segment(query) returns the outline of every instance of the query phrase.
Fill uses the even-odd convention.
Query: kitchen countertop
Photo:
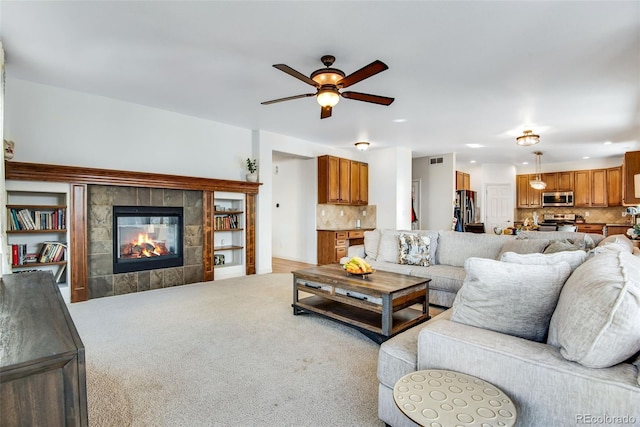
[[[347,228],[317,228],[317,231],[333,231],[337,232],[344,231],[370,231],[375,229],[373,228],[360,228],[351,227]]]

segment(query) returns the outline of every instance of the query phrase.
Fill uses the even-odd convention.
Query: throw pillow
[[[591,368],[599,368],[610,367],[628,359],[640,350],[640,271],[640,259],[624,251],[607,251],[593,257],[578,268],[567,281],[562,291],[550,324],[548,343],[559,348],[563,357]]]
[[[403,233],[398,236],[399,244],[399,264],[415,265],[427,267],[430,265],[430,253],[429,251],[430,241],[429,237],[416,235],[417,234],[405,234]]]
[[[546,239],[513,239],[505,242],[499,255],[497,259],[501,259],[502,255],[507,252],[512,252],[520,254],[541,253],[548,245],[550,241]]]
[[[612,235],[603,239],[598,245],[598,247],[602,247],[611,244],[619,244],[626,245],[630,253],[632,252],[634,247],[633,243],[630,239],[623,235]]]
[[[376,260],[378,256],[379,245],[381,233],[381,231],[377,229],[373,230],[367,231],[364,232],[364,241],[365,257],[370,260]]]
[[[377,257],[377,261],[393,263],[399,263],[399,248],[398,237],[401,233],[410,234],[417,234],[417,232],[411,233],[410,231],[392,230],[388,230],[381,230],[381,234]]]
[[[554,265],[523,265],[480,258],[469,258],[465,263],[466,276],[462,287],[458,292],[454,301],[451,320],[473,326],[541,342],[545,339],[550,319],[557,302],[560,291],[570,273],[571,268],[567,262],[560,262]]]
[[[508,252],[502,255],[501,260],[500,261],[526,265],[554,265],[564,261],[570,265],[572,272],[587,259],[587,253],[583,251],[566,251],[549,254],[536,253],[528,254],[517,254],[512,252]]]

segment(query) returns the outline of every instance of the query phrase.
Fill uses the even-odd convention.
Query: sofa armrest
[[[347,256],[350,258],[356,256],[364,259],[365,257],[365,252],[364,245],[362,244],[360,245],[353,245],[348,247]]]
[[[558,425],[579,425],[587,416],[608,415],[629,415],[640,419],[637,403],[640,399],[640,389],[636,381],[637,369],[634,365],[626,363],[603,369],[592,369],[564,359],[556,347],[458,323],[448,320],[439,320],[422,329],[418,337],[418,369],[444,369],[458,371],[481,378],[500,388],[512,398],[518,408],[518,426]]]

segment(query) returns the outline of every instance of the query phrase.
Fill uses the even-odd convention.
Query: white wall
[[[215,122],[89,94],[13,79],[7,79],[5,101],[5,138],[16,141],[14,161],[79,166],[238,180],[245,180],[245,159],[251,155],[251,131]]]
[[[413,179],[421,179],[421,208],[418,214],[422,229],[443,230],[450,230],[453,217],[453,207],[455,196],[455,153],[447,153],[449,154],[436,155],[428,157],[414,158],[412,162],[412,173]],[[430,164],[430,157],[443,157],[443,163],[435,164]]]
[[[0,273],[7,274],[11,272],[11,269],[5,251],[7,238],[6,235],[6,209],[3,208],[6,206],[6,192],[4,179],[0,179],[0,206],[4,207],[0,210]],[[0,42],[0,139],[4,142],[4,99],[5,95],[4,74],[4,52],[1,40]],[[4,164],[4,157],[0,163],[0,176],[4,177],[5,173]]]
[[[366,152],[366,160],[369,165],[369,204],[377,205],[377,227],[393,229],[411,229],[411,183],[412,179],[411,172],[412,166],[411,151],[404,148],[386,148],[384,149],[376,149]]]

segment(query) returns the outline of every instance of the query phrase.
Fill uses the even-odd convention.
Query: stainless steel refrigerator
[[[476,192],[468,190],[457,190],[454,209],[454,217],[456,221],[454,228],[455,231],[464,232],[466,224],[476,223]]]

